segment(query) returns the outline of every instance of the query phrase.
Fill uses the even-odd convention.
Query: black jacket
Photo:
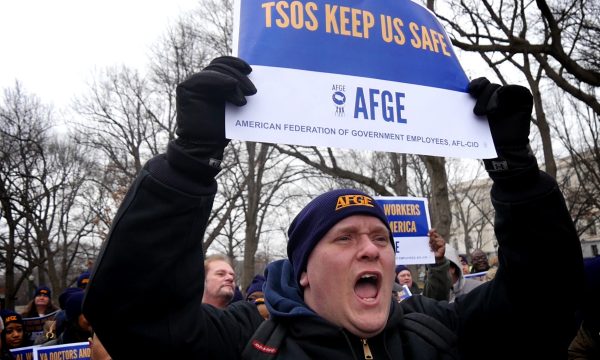
[[[185,153],[175,143],[171,143],[167,154],[150,160],[134,183],[120,208],[95,266],[87,291],[83,311],[110,354],[116,359],[239,359],[263,319],[253,305],[246,302],[236,302],[224,311],[202,304],[204,270],[203,266],[202,240],[216,189],[215,170]],[[561,285],[575,279],[575,288],[581,287],[582,257],[578,239],[563,198],[552,178],[541,172],[526,186],[518,186],[512,189],[494,184],[491,197],[496,211],[495,231],[499,244],[499,268],[496,278],[450,304],[416,296],[392,307],[387,327],[383,333],[369,341],[375,358],[410,359],[448,358],[438,352],[429,339],[407,331],[403,325],[405,313],[425,313],[436,319],[459,337],[454,356],[467,359],[517,359],[522,358],[565,359],[568,345],[575,333],[574,313],[578,304],[577,291],[555,297]],[[285,326],[285,337],[276,354],[284,358],[362,358],[360,345],[352,335],[328,323],[305,306],[299,292],[292,299],[293,304],[271,298],[276,295],[287,300],[296,289],[266,289],[266,301],[274,321]],[[272,273],[267,279],[268,284],[287,282],[283,260],[277,276]],[[561,271],[539,274],[550,261],[561,261]]]

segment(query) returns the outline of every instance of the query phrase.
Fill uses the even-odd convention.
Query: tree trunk
[[[14,309],[15,303],[16,292],[15,283],[14,251],[14,246],[9,245],[5,252],[6,256],[5,283],[5,308],[10,309]],[[9,235],[13,240],[15,235]],[[14,240],[10,241],[14,244]]]
[[[390,157],[393,168],[393,171],[395,176],[395,180],[392,186],[396,195],[401,196],[408,196],[407,166],[407,161],[406,154],[400,154],[394,153],[390,153]]]
[[[531,86],[532,96],[533,94],[535,113],[536,113],[537,125],[542,143],[542,147],[544,155],[545,171],[554,178],[556,178],[557,168],[553,153],[552,139],[550,129],[547,120],[542,102],[541,92],[538,86]]]
[[[426,166],[431,183],[431,187],[430,212],[432,225],[445,239],[449,239],[451,222],[452,218],[451,215],[447,177],[445,166],[445,158],[429,156],[420,156]]]
[[[258,247],[259,235],[260,230],[258,224],[259,208],[262,195],[262,178],[266,161],[269,145],[265,144],[258,144],[254,142],[247,142],[246,144],[248,155],[247,196],[246,223],[244,250],[244,260],[242,280],[240,284],[244,290],[253,279],[255,270],[255,255]],[[256,150],[257,146],[259,145],[258,156]]]

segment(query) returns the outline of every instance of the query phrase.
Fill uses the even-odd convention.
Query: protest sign
[[[398,296],[399,302],[400,302],[412,296],[413,295],[407,285],[403,285],[402,284],[401,289],[398,294]]]
[[[29,317],[23,319],[25,332],[30,334],[30,340],[33,341],[39,336],[43,334],[43,330],[44,324],[48,321],[54,321],[57,314],[59,310],[58,310],[49,314],[39,317]]]
[[[13,356],[15,360],[33,360],[34,356],[32,351],[38,346],[28,346],[30,347],[26,347],[11,349],[10,351]]]
[[[88,342],[79,342],[77,343],[72,343],[59,345],[36,347],[33,350],[33,360],[55,360],[59,359],[80,360],[89,360],[91,356],[91,351]]]
[[[495,158],[495,151],[486,120],[473,115],[474,100],[466,93],[468,80],[454,52],[449,38],[435,16],[425,8],[412,1],[339,1],[237,1],[234,51],[254,67],[250,77],[258,89],[258,95],[248,98],[247,106],[239,107],[229,104],[226,109],[226,133],[228,138],[252,141],[334,147],[469,158]]]
[[[429,241],[428,232],[430,228],[430,219],[428,209],[428,203],[426,198],[408,197],[373,197],[382,207],[387,217],[394,241],[396,252],[396,264],[398,265],[435,263],[435,258],[429,247]]]
[[[468,274],[463,274],[464,278],[470,278],[481,281],[484,281],[487,273],[487,271],[483,271],[483,272],[472,273]]]

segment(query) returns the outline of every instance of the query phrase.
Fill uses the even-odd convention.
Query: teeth
[[[377,279],[377,275],[371,274],[366,274],[361,276],[361,279],[371,279],[369,278]]]

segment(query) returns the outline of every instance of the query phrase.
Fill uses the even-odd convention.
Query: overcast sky
[[[123,64],[141,69],[146,65],[150,47],[181,14],[195,7],[199,0],[1,0],[0,8],[0,89],[14,87],[16,79],[20,81],[27,92],[35,94],[45,103],[51,103],[58,107],[68,106],[73,96],[84,89],[85,81],[90,78],[91,69]]]
[[[142,70],[146,64],[150,53],[150,47],[166,32],[167,28],[181,15],[197,6],[198,0],[0,0],[0,90],[14,87],[15,80],[19,80],[27,92],[38,96],[42,102],[54,105],[56,109],[68,107],[75,95],[86,90],[86,81],[90,79],[93,69],[102,69],[108,66],[124,64]],[[484,76],[483,71],[475,71],[465,56],[459,56],[468,75]]]

